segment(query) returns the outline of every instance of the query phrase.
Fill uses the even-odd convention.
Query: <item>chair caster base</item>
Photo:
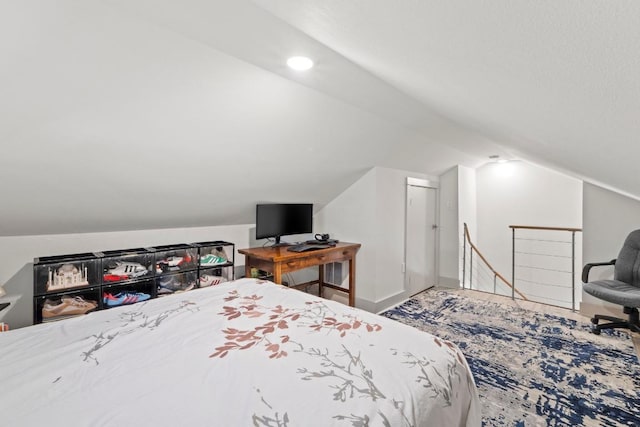
[[[601,333],[600,329],[596,328],[592,328],[591,332],[596,335],[600,335]]]
[[[600,319],[598,319],[594,317],[590,319],[592,324],[597,325],[599,320]]]

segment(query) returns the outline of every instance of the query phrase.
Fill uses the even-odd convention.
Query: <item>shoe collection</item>
[[[117,294],[113,295],[110,293],[105,292],[103,295],[103,301],[105,305],[109,307],[113,307],[121,305],[131,304],[147,300],[151,297],[149,294],[138,292],[121,292]]]
[[[52,320],[85,314],[97,308],[98,304],[96,301],[86,300],[79,296],[62,296],[60,301],[45,300],[42,310],[42,318]]]
[[[54,320],[86,314],[98,308],[98,301],[86,300],[81,296],[70,296],[66,295],[57,300],[46,299],[41,310],[44,321]],[[106,307],[112,307],[145,301],[151,298],[149,294],[138,292],[120,292],[115,294],[103,292],[103,302]],[[123,262],[116,265],[104,274],[109,277],[105,280],[118,280],[148,273],[145,267]],[[184,283],[173,276],[158,278],[158,296],[191,290],[195,287],[195,283]],[[216,250],[200,258],[200,265],[218,265],[227,263],[228,261],[223,251]],[[203,274],[199,279],[199,287],[206,287],[219,284],[226,281],[225,277]],[[190,258],[171,257],[159,263],[165,263],[169,268],[179,264],[184,261],[189,262]]]

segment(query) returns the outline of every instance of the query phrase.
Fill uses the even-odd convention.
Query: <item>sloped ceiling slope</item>
[[[324,1],[302,0],[256,0],[257,4],[386,81],[458,123],[462,123],[505,146],[510,152],[634,196],[640,196],[640,175],[637,171],[640,147],[640,2],[632,0],[601,1],[596,0],[542,1],[411,0],[396,2],[381,0]]]
[[[478,145],[493,143],[461,128],[250,2],[172,1],[31,1],[0,2],[0,235],[67,233],[253,223],[255,202],[312,202],[321,207],[375,165],[435,173],[456,163],[477,162],[478,157],[464,153],[442,142],[475,138]],[[288,39],[290,49],[310,46],[325,55],[314,78],[287,75],[282,65]],[[225,30],[208,33],[207,25]],[[264,49],[251,49],[251,41]],[[334,81],[342,74],[348,80]]]

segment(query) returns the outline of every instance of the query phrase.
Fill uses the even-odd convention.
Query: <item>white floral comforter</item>
[[[463,355],[455,345],[388,319],[267,282],[245,279],[58,322],[34,326],[0,334],[0,424],[10,426],[308,426],[480,426],[479,404],[475,385]]]

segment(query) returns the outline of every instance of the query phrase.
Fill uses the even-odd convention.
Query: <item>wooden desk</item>
[[[273,274],[273,282],[282,284],[282,274],[314,266],[320,266],[318,280],[305,283],[299,286],[318,283],[319,287],[319,295],[323,297],[323,286],[347,293],[350,307],[355,305],[355,280],[356,254],[361,245],[357,243],[340,242],[334,247],[304,252],[289,252],[286,247],[261,247],[245,249],[241,249],[237,251],[245,256],[245,277],[251,277],[251,269],[256,268]],[[348,289],[324,282],[324,270],[321,266],[329,263],[349,261],[349,285]]]

